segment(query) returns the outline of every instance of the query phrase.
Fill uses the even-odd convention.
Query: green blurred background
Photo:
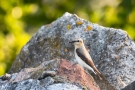
[[[6,73],[9,69],[12,63],[16,56],[20,51],[20,50],[26,43],[37,30],[43,25],[48,24],[55,20],[66,12],[70,12],[71,13],[76,14],[80,17],[94,23],[97,23],[104,26],[108,27],[119,28],[123,29],[127,31],[131,38],[135,40],[135,0],[0,0],[0,75],[2,75]]]

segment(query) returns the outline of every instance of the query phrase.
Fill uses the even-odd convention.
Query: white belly
[[[81,66],[86,68],[94,72],[95,73],[93,69],[88,65],[75,53],[75,57],[79,65],[81,65]]]
[[[79,65],[82,65],[80,66],[84,67],[85,62],[81,60],[82,59],[75,54],[75,57]]]

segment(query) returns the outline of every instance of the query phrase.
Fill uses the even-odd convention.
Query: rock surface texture
[[[65,13],[64,15],[55,21],[48,25],[42,26],[38,31],[25,46],[24,46],[14,62],[9,72],[11,75],[9,81],[1,79],[0,83],[0,88],[8,88],[12,88],[17,90],[22,87],[27,89],[28,88],[37,88],[41,90],[45,88],[45,90],[54,90],[55,87],[65,88],[64,90],[68,90],[67,88],[71,90],[82,90],[83,86],[87,89],[94,90],[108,90],[124,90],[128,86],[135,81],[135,44],[132,40],[127,34],[127,33],[120,29],[108,28],[97,25],[89,22],[80,18],[73,14]],[[68,43],[74,38],[80,37],[84,40],[85,45],[87,48],[96,66],[101,73],[104,79],[102,81],[97,78],[93,73],[91,74],[94,78],[94,80],[85,72],[83,70],[79,65],[75,65],[71,63],[76,61],[74,58],[74,46]],[[57,58],[61,59],[64,58],[65,63],[61,61],[58,65],[59,60],[55,60]],[[77,70],[74,73],[73,69]],[[67,63],[66,60],[70,60]],[[129,88],[128,90],[134,90]],[[72,87],[74,89],[70,89]],[[79,75],[81,76],[76,76]],[[62,89],[57,89],[60,90]]]
[[[81,90],[85,89],[88,90],[100,90],[99,86],[97,85],[91,75],[90,75],[83,70],[79,65],[70,63],[68,60],[56,59],[52,60],[50,60],[42,62],[43,63],[34,68],[26,68],[21,70],[20,72],[11,74],[6,74],[5,76],[1,77],[0,82],[0,90]]]

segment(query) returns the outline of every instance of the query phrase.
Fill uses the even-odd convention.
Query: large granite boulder
[[[90,74],[94,77],[94,79],[99,86],[101,90],[120,90],[125,88],[133,82],[135,81],[135,44],[131,38],[127,35],[127,33],[120,29],[108,28],[97,25],[90,22],[82,19],[73,14],[65,13],[64,15],[55,21],[48,25],[42,26],[26,45],[24,46],[14,62],[9,72],[9,73],[13,74],[14,73],[18,73],[22,72],[23,69],[27,68],[35,68],[47,61],[50,60],[57,58],[61,59],[63,58],[70,61],[71,63],[76,61],[74,58],[74,52],[73,54],[74,49],[73,45],[69,44],[69,40],[70,41],[74,38],[81,37],[84,41],[85,45],[87,48],[96,66],[102,74],[103,78],[104,78],[102,81],[97,78],[94,74]],[[58,74],[65,78],[65,74]],[[128,89],[131,90],[133,89]]]

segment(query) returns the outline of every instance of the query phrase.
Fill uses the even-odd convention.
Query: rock
[[[64,61],[61,61],[57,74],[62,77],[66,78],[67,80],[71,82],[75,82],[87,87],[91,90],[100,90],[97,88],[99,88],[96,84],[92,76],[90,75],[86,72],[84,72],[84,71],[80,66],[76,64],[77,65],[71,64],[70,63],[63,60]]]
[[[11,78],[10,82],[17,82],[27,79],[42,79],[48,76],[55,76],[56,74],[56,70],[57,72],[59,60],[51,60],[49,61],[43,62],[42,64],[37,67],[33,68],[27,68],[23,69],[18,73],[14,79]]]
[[[82,19],[73,14],[65,13],[64,15],[55,21],[48,25],[42,26],[26,45],[24,46],[14,62],[9,72],[10,73],[20,73],[22,69],[27,68],[33,68],[37,67],[48,60],[51,60],[57,58],[63,58],[72,62],[75,62],[74,58],[73,49],[74,49],[73,45],[69,44],[68,42],[72,40],[74,38],[81,37],[84,41],[87,48],[96,66],[102,74],[104,78],[104,80],[100,81],[94,74],[93,76],[99,86],[101,90],[119,90],[124,88],[130,84],[131,83],[135,81],[135,44],[131,38],[127,35],[127,33],[120,29],[108,28],[97,25]],[[60,75],[65,77],[65,75],[61,74]],[[38,70],[37,73],[39,73]],[[38,75],[41,76],[43,75]],[[45,76],[41,77],[42,78]],[[22,77],[25,78],[27,77]]]
[[[46,87],[45,87],[42,85],[41,85],[39,80],[35,80],[29,79],[30,80],[26,80],[18,83],[12,84],[8,83],[0,86],[3,86],[1,87],[0,88],[0,90],[83,90],[83,89],[75,85],[68,83],[59,83],[50,85]]]
[[[0,90],[46,90],[46,88],[42,85],[40,85],[40,81],[39,80],[27,79],[29,80],[24,80],[20,82],[16,83],[11,83],[7,82],[3,83],[0,84]]]
[[[55,60],[51,60],[45,61],[40,65],[34,68],[26,68],[21,70],[20,72],[12,74],[6,74],[5,76],[1,77],[0,82],[0,90],[21,90],[19,89],[24,90],[54,90],[54,88],[57,90],[83,90],[83,88],[87,90],[89,89],[92,90],[100,90],[98,85],[95,82],[91,75],[90,75],[83,70],[79,65],[75,64],[73,64],[67,60],[53,59]]]
[[[47,90],[83,90],[78,87],[74,85],[65,83],[61,84],[62,83],[58,84],[54,84],[47,87]]]
[[[133,82],[121,90],[135,90],[135,81]]]

